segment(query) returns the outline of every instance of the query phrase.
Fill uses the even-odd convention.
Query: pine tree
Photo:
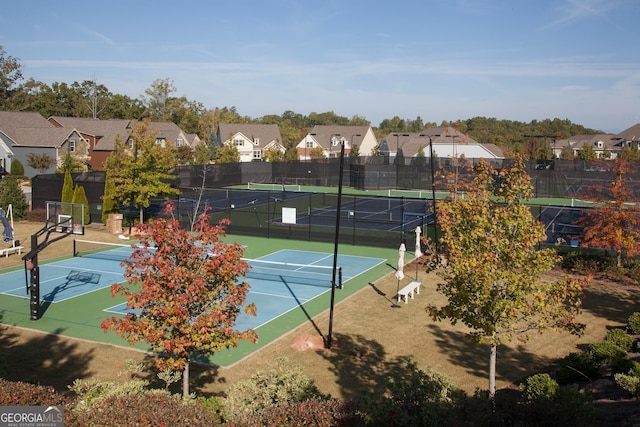
[[[105,181],[105,188],[103,198],[102,210],[102,214],[101,219],[103,224],[106,224],[109,214],[115,213],[119,213],[119,205],[113,198],[105,196],[108,194],[115,194],[115,187],[113,182],[110,178],[109,172],[107,173]]]
[[[83,186],[76,185],[73,194],[73,198],[72,203],[81,204],[84,206],[84,213],[83,220],[85,225],[90,224],[90,216],[89,205],[87,197]]]
[[[14,176],[8,176],[0,180],[0,207],[6,210],[9,205],[12,205],[13,214],[14,220],[22,220],[26,219],[27,212],[29,207],[28,202],[24,193],[20,187],[18,178]]]
[[[65,172],[63,185],[61,198],[61,202],[66,203],[71,203],[73,200],[74,189],[73,185],[73,180],[71,174],[69,170]]]
[[[24,175],[24,167],[21,162],[17,159],[13,159],[11,163],[10,174],[15,176],[18,177],[23,177]]]

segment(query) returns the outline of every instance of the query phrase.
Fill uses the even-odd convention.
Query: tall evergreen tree
[[[61,202],[66,203],[72,203],[73,201],[74,189],[74,185],[70,170],[67,170],[64,175],[63,187],[61,197]]]
[[[6,210],[9,205],[13,205],[12,206],[14,220],[21,220],[26,219],[27,212],[29,206],[26,197],[19,184],[19,179],[13,176],[8,176],[0,180],[0,207]]]

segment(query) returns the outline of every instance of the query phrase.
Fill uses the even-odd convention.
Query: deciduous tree
[[[215,163],[240,163],[240,155],[237,147],[227,144],[222,147],[218,148],[216,152]]]
[[[1,45],[0,48],[0,110],[10,109],[10,100],[13,95],[17,83],[23,78],[22,67],[18,59],[7,55],[7,54]]]
[[[638,161],[628,159],[623,156],[603,164],[612,165],[613,179],[605,184],[592,184],[585,196],[595,203],[595,207],[587,210],[585,215],[580,218],[579,224],[585,232],[580,238],[582,244],[589,247],[597,247],[609,249],[616,253],[617,265],[621,268],[623,258],[637,256],[640,252],[640,198],[637,191],[640,190],[637,179],[637,173],[634,178],[633,170],[637,170]],[[629,155],[634,154],[630,150]]]
[[[27,164],[32,168],[37,170],[41,173],[45,173],[48,169],[54,166],[57,160],[47,153],[43,153],[39,154],[30,152],[26,156],[27,160]]]
[[[453,324],[461,322],[472,330],[468,336],[479,344],[488,344],[490,349],[489,380],[489,395],[494,397],[497,347],[506,340],[516,339],[521,342],[526,342],[530,333],[540,333],[548,329],[565,330],[579,335],[584,327],[575,320],[581,306],[582,292],[587,280],[568,277],[550,283],[540,279],[540,273],[550,270],[559,260],[553,249],[538,249],[539,243],[546,239],[544,228],[532,215],[531,210],[521,202],[531,196],[532,185],[522,160],[518,157],[513,166],[499,170],[493,169],[482,159],[475,169],[475,179],[472,186],[466,189],[466,197],[443,203],[439,207],[438,222],[442,229],[441,247],[447,263],[441,272],[444,282],[437,285],[437,290],[449,299],[443,307],[430,306],[425,309],[436,320],[450,320]]]
[[[239,331],[235,329],[235,322],[243,307],[249,288],[248,284],[239,280],[250,268],[242,259],[243,251],[242,245],[225,243],[220,240],[225,235],[224,228],[230,222],[223,220],[219,225],[212,225],[207,214],[201,214],[193,232],[181,228],[177,219],[161,219],[141,226],[141,242],[130,258],[124,261],[126,283],[111,285],[112,296],[122,295],[127,298],[126,307],[130,312],[121,318],[112,317],[103,321],[101,326],[105,332],[114,330],[131,344],[145,342],[164,357],[157,360],[157,366],[160,371],[167,369],[183,371],[183,395],[188,395],[188,374],[189,358],[197,354],[208,356],[219,350],[236,346],[239,340],[257,341],[257,336],[253,330]],[[255,305],[249,303],[244,310],[247,314],[255,314]],[[173,208],[168,204],[169,212]]]
[[[179,190],[172,187],[171,182],[175,177],[174,172],[176,164],[176,158],[172,147],[156,144],[154,132],[147,132],[149,122],[145,121],[134,125],[130,137],[131,146],[127,145],[126,141],[118,137],[115,144],[115,150],[110,154],[105,163],[105,168],[109,177],[113,181],[113,186],[105,187],[104,197],[112,199],[122,206],[133,206],[139,209],[140,217],[140,223],[144,222],[143,209],[150,206],[151,199],[179,194]]]

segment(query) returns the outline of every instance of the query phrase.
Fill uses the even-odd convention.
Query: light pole
[[[332,147],[334,144],[334,142],[337,143],[337,137],[339,137],[342,135],[338,134],[331,134],[329,141],[329,158],[332,158]]]
[[[396,154],[393,162],[397,164],[397,160],[399,151],[399,137],[402,136],[406,137],[411,136],[407,133],[402,133],[404,134],[397,133],[391,134],[396,137]]]
[[[459,135],[450,135],[448,134],[445,136],[453,139],[453,143],[452,148],[453,146],[452,160],[454,163],[455,176],[454,179],[454,201],[456,201],[457,197],[458,172],[457,151],[456,142],[455,142]]]
[[[350,142],[351,146],[350,156],[351,158],[351,152],[353,151],[354,143],[354,139],[355,137],[359,137],[362,135],[360,134],[355,134],[351,136],[351,138]]]
[[[421,134],[420,136],[428,136],[429,140],[430,157],[431,175],[431,180],[432,194],[433,204],[434,226],[434,239],[436,255],[439,251],[437,220],[436,197],[435,182],[434,149],[433,148],[432,137],[439,137],[439,134],[433,135],[425,135]]]
[[[335,295],[336,282],[337,264],[339,241],[339,234],[341,214],[342,189],[343,183],[344,150],[345,146],[344,138],[341,142],[340,156],[339,173],[338,195],[337,206],[335,230],[334,249],[331,290],[330,305],[329,327],[326,347],[330,350],[332,343],[332,338],[333,318]]]

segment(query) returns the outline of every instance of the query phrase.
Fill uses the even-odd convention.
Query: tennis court
[[[126,342],[114,333],[105,334],[100,327],[100,322],[116,313],[126,313],[125,300],[121,297],[111,298],[110,285],[124,280],[124,268],[119,265],[132,251],[130,245],[115,246],[109,249],[95,250],[84,254],[78,239],[78,250],[81,256],[70,256],[50,262],[40,262],[41,303],[42,317],[39,321],[29,320],[29,296],[26,291],[26,275],[24,269],[0,272],[0,295],[2,323],[46,331],[72,337],[127,346]],[[240,315],[237,321],[237,329],[254,328],[260,337],[259,345],[240,343],[239,347],[217,353],[211,361],[222,366],[231,364],[265,345],[328,308],[333,275],[333,257],[331,245],[257,238],[241,237],[246,256],[256,258],[246,259],[252,268],[245,279],[251,286],[247,301],[257,306],[257,316]],[[387,261],[397,250],[345,246],[338,256],[336,283],[343,283],[343,288],[335,291],[336,303],[392,270]]]

